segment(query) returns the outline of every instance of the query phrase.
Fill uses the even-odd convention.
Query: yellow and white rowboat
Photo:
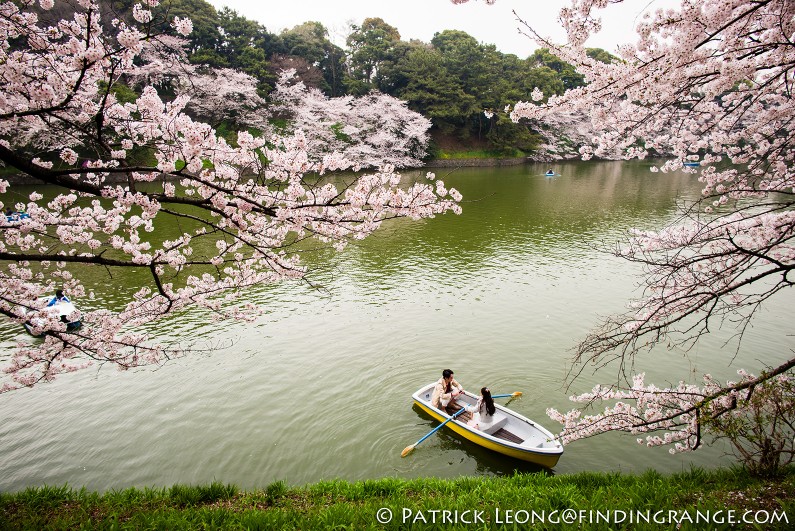
[[[495,403],[496,409],[493,425],[483,431],[467,425],[466,421],[470,416],[468,412],[463,413],[446,424],[446,426],[466,439],[486,448],[508,456],[550,468],[555,466],[563,452],[563,447],[553,434],[538,424],[507,408]],[[453,415],[430,405],[435,382],[422,387],[412,395],[414,402],[422,409],[438,421],[444,422]],[[475,406],[478,397],[466,391],[455,399],[459,406]]]

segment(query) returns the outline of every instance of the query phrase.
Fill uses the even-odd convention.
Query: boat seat
[[[524,439],[509,431],[503,428],[502,428],[493,434],[494,437],[498,438],[512,442],[516,444],[520,444],[524,443]]]
[[[498,412],[495,415],[496,419],[491,426],[482,430],[485,433],[492,435],[499,430],[506,424],[508,419],[507,416],[503,415]]]
[[[448,404],[448,405],[445,409],[446,413],[451,416],[461,409],[463,404],[459,403]],[[454,420],[459,421],[463,423],[467,423],[471,418],[471,413],[468,411],[464,411],[457,416]]]

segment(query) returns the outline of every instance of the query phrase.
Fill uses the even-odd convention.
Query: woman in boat
[[[463,388],[453,377],[453,371],[449,369],[445,369],[442,374],[442,378],[436,382],[431,401],[432,406],[440,410],[445,411],[447,407],[459,394],[463,392]]]
[[[481,390],[481,396],[478,400],[475,406],[468,407],[468,410],[472,415],[468,425],[482,431],[488,429],[494,422],[494,416],[496,409],[489,388],[483,387]]]

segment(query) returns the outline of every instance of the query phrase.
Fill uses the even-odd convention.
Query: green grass
[[[735,510],[736,519],[747,511],[783,512],[792,523],[729,525],[728,521],[707,523],[683,520],[680,529],[787,529],[795,525],[795,469],[788,469],[782,477],[771,480],[756,479],[739,469],[710,471],[696,470],[667,476],[651,471],[641,475],[583,473],[574,475],[520,474],[505,478],[463,477],[451,480],[433,478],[410,480],[391,478],[356,482],[326,481],[294,489],[279,481],[266,486],[264,490],[241,491],[235,486],[216,483],[200,486],[177,485],[161,489],[126,489],[102,494],[65,487],[39,487],[12,494],[0,494],[0,529],[445,529],[526,528],[522,521],[532,514],[546,514],[550,521],[534,524],[538,529],[562,529],[570,526],[552,522],[566,510],[587,511],[579,529],[676,529],[676,523],[608,522],[592,516],[597,511],[650,512],[687,511],[692,519],[711,510],[727,521],[728,510]],[[387,524],[378,523],[377,513],[385,508],[390,510],[394,518]]]

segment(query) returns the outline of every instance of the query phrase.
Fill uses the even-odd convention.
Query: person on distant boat
[[[455,404],[455,398],[463,392],[463,387],[453,378],[454,372],[448,368],[442,371],[442,378],[436,382],[431,401],[432,406],[443,411],[451,404]]]
[[[478,400],[475,406],[470,406],[466,409],[472,414],[471,418],[467,424],[471,427],[482,431],[491,427],[494,422],[494,416],[496,408],[489,388],[483,387],[481,390],[481,396]]]
[[[55,293],[55,296],[51,299],[47,305],[48,307],[56,304],[60,302],[69,302],[69,300],[64,294],[62,290],[58,289]]]
[[[554,173],[553,169],[549,169],[546,173],[548,175],[554,175]]]

